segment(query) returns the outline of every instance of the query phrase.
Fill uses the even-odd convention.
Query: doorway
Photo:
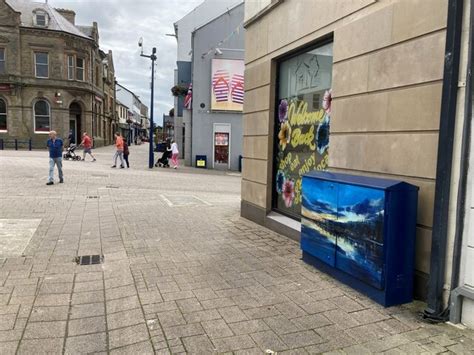
[[[76,102],[72,102],[69,108],[69,129],[72,133],[74,140],[74,144],[79,144],[80,140],[80,133],[82,128],[81,125],[82,111],[81,106]]]
[[[231,124],[214,124],[213,137],[213,169],[224,170],[230,169],[231,143]]]

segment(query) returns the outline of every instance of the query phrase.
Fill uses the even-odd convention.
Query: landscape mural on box
[[[383,240],[384,218],[384,192],[352,185],[340,185],[313,179],[304,179],[303,185],[302,218],[303,231],[302,244],[306,243],[311,249],[312,254],[327,263],[377,288],[383,288]]]

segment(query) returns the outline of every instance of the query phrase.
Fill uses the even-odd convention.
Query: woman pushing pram
[[[166,147],[164,152],[160,159],[159,158],[155,164],[155,167],[164,167],[169,168],[169,158],[171,157],[172,153],[171,144],[169,138],[166,142]]]

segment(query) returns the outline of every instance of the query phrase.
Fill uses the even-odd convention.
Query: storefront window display
[[[328,165],[329,135],[332,94],[331,90],[332,78],[333,46],[331,42],[281,61],[279,67],[275,131],[275,147],[274,208],[285,214],[298,219],[301,211],[301,175],[313,170],[325,170]]]

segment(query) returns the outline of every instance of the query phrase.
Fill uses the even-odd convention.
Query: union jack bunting
[[[184,101],[184,108],[191,110],[192,108],[192,83],[190,83],[187,94],[186,95]]]
[[[231,93],[232,97],[232,102],[239,104],[243,104],[244,98],[244,76],[240,74],[235,74],[232,78],[232,89]]]
[[[230,79],[229,74],[227,70],[217,70],[214,75],[213,78],[213,89],[216,99],[217,102],[223,102],[228,101],[229,95],[229,81]]]

